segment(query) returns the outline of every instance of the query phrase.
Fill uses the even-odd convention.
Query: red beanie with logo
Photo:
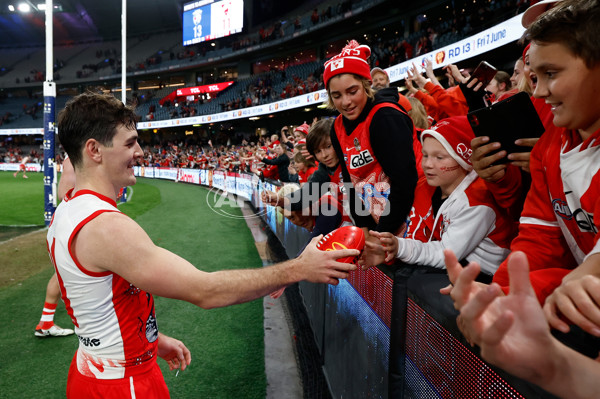
[[[430,136],[438,140],[450,155],[454,159],[458,162],[461,167],[468,171],[472,170],[471,156],[472,154],[471,141],[475,136],[466,116],[456,116],[441,120],[433,127],[422,132],[421,137],[421,141],[423,144],[425,137]]]
[[[355,40],[351,40],[343,49],[340,54],[335,56],[325,63],[323,79],[326,88],[327,88],[329,79],[337,75],[348,73],[357,75],[366,79],[372,82],[372,78],[370,72],[370,67],[367,60],[371,53],[369,46],[361,45]]]
[[[309,132],[310,127],[307,123],[303,123],[302,125],[297,126],[294,130],[294,131],[298,131],[304,135],[305,136],[307,136]]]

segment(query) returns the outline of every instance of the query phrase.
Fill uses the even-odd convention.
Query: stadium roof
[[[54,14],[54,44],[67,44],[76,38],[77,42],[107,40],[112,40],[120,38],[121,26],[121,0],[54,0],[54,4],[57,8]],[[39,4],[45,4],[45,0],[0,0],[0,47],[16,47],[41,46],[45,44],[45,13],[37,9]],[[181,0],[127,0],[127,25],[128,36],[134,36],[152,32],[169,31],[181,28]],[[19,12],[18,7],[19,3],[26,3],[31,7],[28,13]],[[9,10],[11,4],[15,11]]]

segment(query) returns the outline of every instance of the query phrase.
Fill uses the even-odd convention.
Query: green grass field
[[[45,250],[45,231],[34,232],[0,244],[0,302],[5,308],[0,314],[0,398],[64,398],[69,364],[78,345],[76,337],[39,339],[34,337],[33,330],[41,314],[46,284],[53,272]],[[263,310],[261,300],[222,309],[203,310],[184,302],[156,297],[157,320],[161,332],[182,340],[192,352],[192,364],[176,378],[161,359],[160,364],[173,398],[265,398],[266,380],[264,371]],[[198,186],[151,179],[137,179],[131,203],[120,205],[120,209],[135,219],[148,233],[157,245],[172,250],[205,271],[262,266],[251,234],[242,219],[228,219],[213,213],[206,205],[207,190]],[[27,230],[4,226],[34,225],[33,230],[43,228],[42,174],[29,173],[30,179],[14,178],[10,172],[0,172],[0,230],[9,235],[21,234]],[[61,302],[55,318],[57,324],[67,327],[72,325]],[[23,276],[22,269],[31,270]],[[232,208],[229,212],[240,212]]]

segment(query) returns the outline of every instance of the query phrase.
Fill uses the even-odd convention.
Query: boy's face
[[[422,166],[428,185],[435,187],[440,187],[445,196],[450,195],[466,175],[466,170],[461,167],[458,163],[448,152],[438,140],[430,136],[426,136],[423,142],[422,151]]]
[[[315,156],[318,161],[324,164],[328,167],[335,167],[339,161],[337,155],[333,146],[332,147],[331,139],[327,138],[315,151]]]
[[[537,75],[537,85],[534,92],[534,97],[544,99],[546,103],[551,105],[554,117],[553,122],[556,126],[579,130],[584,139],[600,128],[600,65],[589,70],[583,59],[575,56],[568,48],[559,43],[543,44],[532,42],[529,54],[531,70]]]

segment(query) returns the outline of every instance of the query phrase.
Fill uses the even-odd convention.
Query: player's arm
[[[317,238],[311,241],[300,257],[274,266],[248,270],[220,271],[209,273],[199,270],[186,260],[175,254],[154,244],[142,228],[126,215],[114,212],[108,212],[100,215],[86,224],[77,235],[72,245],[79,262],[91,271],[100,272],[108,270],[118,274],[137,287],[153,294],[171,298],[185,300],[203,308],[220,307],[248,301],[268,294],[280,288],[301,280],[322,283],[337,284],[339,278],[347,278],[348,271],[356,269],[354,265],[336,262],[336,258],[359,255],[359,250],[321,251],[316,248]]]

